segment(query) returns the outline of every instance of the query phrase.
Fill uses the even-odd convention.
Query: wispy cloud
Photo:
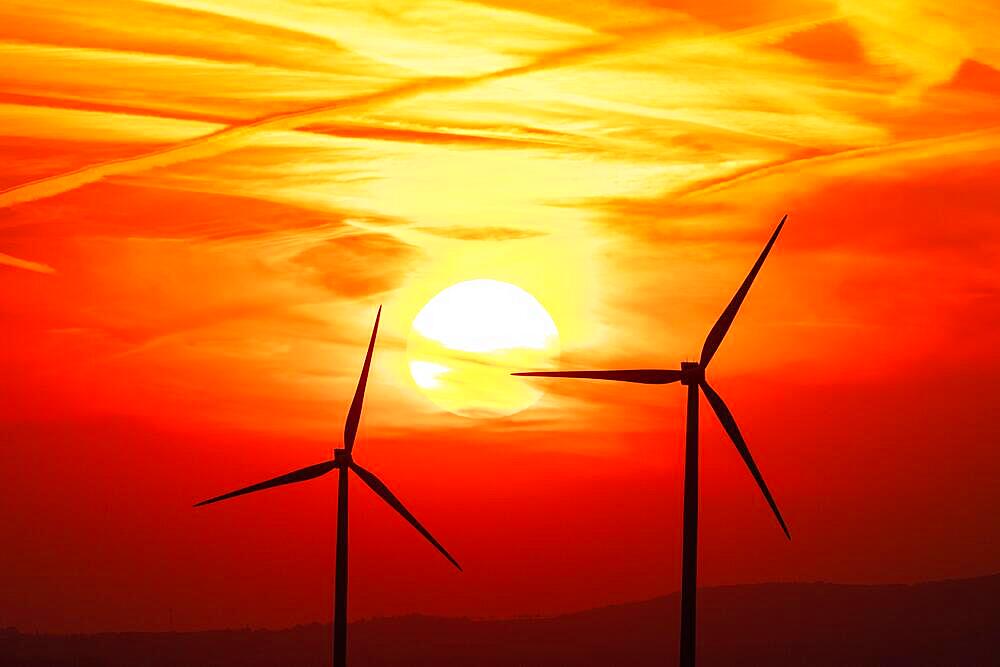
[[[32,271],[47,274],[53,274],[57,272],[54,268],[43,263],[20,259],[0,252],[0,265]]]
[[[2,175],[0,238],[3,265],[63,275],[28,305],[9,298],[5,312],[27,324],[105,332],[94,355],[144,378],[169,361],[172,382],[197,384],[209,367],[237,394],[282,393],[289,385],[316,392],[315,378],[349,376],[340,347],[325,343],[325,330],[355,329],[351,314],[387,302],[386,335],[404,342],[416,308],[451,281],[487,276],[516,282],[538,296],[559,323],[568,360],[588,359],[611,344],[616,362],[669,349],[684,354],[702,334],[759,231],[787,210],[794,220],[815,201],[851,216],[862,206],[864,188],[901,199],[899,183],[920,183],[923,204],[880,224],[938,231],[907,236],[928,255],[962,242],[930,203],[945,196],[934,165],[958,173],[989,172],[1000,120],[990,82],[997,56],[983,28],[995,19],[990,11],[917,2],[894,6],[891,21],[855,3],[759,7],[738,16],[722,3],[672,10],[644,3],[573,7],[520,1],[477,3],[441,0],[397,4],[390,9],[355,3],[110,0],[87,12],[55,1],[42,10],[14,3],[0,8],[10,38],[0,44],[0,146],[12,157]],[[845,306],[840,292],[875,279],[864,266],[878,260],[885,282],[901,281],[911,257],[883,258],[875,241],[848,252],[810,226],[797,248],[792,225],[788,261],[831,261],[838,269],[804,281],[837,304],[835,312],[818,314],[801,304],[775,322],[859,322],[855,331],[873,331],[877,313]],[[393,401],[419,409],[401,364],[386,379]],[[957,292],[992,283],[970,267],[966,282],[950,283]],[[208,412],[222,390],[186,394]],[[977,186],[969,185],[966,209],[988,206]],[[848,328],[816,326],[828,345]],[[974,62],[975,86],[951,85]],[[16,258],[43,247],[45,264]],[[262,381],[254,391],[238,380],[256,372]],[[657,332],[640,338],[624,335],[635,328]],[[747,368],[768,362],[745,356]]]

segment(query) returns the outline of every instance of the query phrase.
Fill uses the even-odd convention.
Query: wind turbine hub
[[[338,463],[347,464],[352,463],[352,456],[350,452],[345,449],[334,449],[334,461]]]
[[[705,374],[704,369],[698,362],[681,362],[681,385],[696,385],[704,381]]]

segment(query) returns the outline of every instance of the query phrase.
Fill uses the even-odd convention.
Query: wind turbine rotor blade
[[[347,451],[352,452],[361,416],[366,386],[382,308],[379,306],[363,367],[352,403],[346,420],[344,434],[344,444]]]
[[[373,491],[393,508],[405,519],[439,551],[461,572],[461,566],[416,518],[410,513],[402,503],[379,478],[356,463],[351,462],[350,467]]]
[[[632,370],[594,370],[572,371],[520,372],[511,375],[520,376],[593,379],[648,384],[666,384],[680,381],[682,374],[680,370],[648,369],[636,369]]]
[[[777,238],[787,218],[787,213],[781,220],[749,273],[732,299],[707,336],[701,354],[700,365],[706,368],[722,342],[741,306],[753,282]]]
[[[306,481],[324,475],[339,465],[331,460],[294,471],[278,477],[197,503],[195,507],[206,505],[243,495],[283,485]]]
[[[755,480],[787,538],[791,539],[789,531],[773,498],[757,466],[741,433],[732,414],[722,399],[704,380],[700,385],[706,397],[722,425],[737,449]]]

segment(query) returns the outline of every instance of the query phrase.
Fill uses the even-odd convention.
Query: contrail
[[[287,112],[259,117],[243,123],[234,124],[214,132],[136,156],[98,163],[53,176],[42,178],[0,191],[0,209],[61,194],[111,176],[121,175],[213,156],[226,152],[239,140],[264,131],[291,129],[323,119],[330,113],[346,109],[352,109],[414,97],[431,92],[455,90],[485,82],[561,67],[614,51],[622,45],[633,46],[655,38],[677,26],[675,22],[653,24],[619,32],[608,39],[547,54],[528,64],[468,77],[435,77],[419,79],[376,92],[341,99]],[[724,38],[758,38],[775,31],[784,32],[820,24],[831,19],[831,16],[813,17],[724,34],[697,38],[708,41]],[[13,226],[9,222],[0,228]]]
[[[8,266],[46,274],[55,274],[56,270],[50,266],[42,263],[21,259],[0,252],[0,265]]]
[[[729,175],[692,185],[677,192],[675,196],[679,198],[710,195],[750,182],[793,169],[797,171],[814,166],[831,165],[869,158],[876,158],[889,155],[904,155],[911,153],[918,157],[922,155],[940,155],[964,151],[971,147],[984,150],[983,141],[992,146],[1000,140],[1000,126],[928,138],[901,141],[882,145],[845,149],[817,155],[808,155],[770,163]]]
[[[402,98],[442,87],[454,86],[458,82],[453,79],[424,79],[393,87],[383,91],[344,99],[293,111],[261,117],[242,123],[232,125],[211,133],[137,156],[98,163],[61,174],[32,181],[0,192],[0,208],[53,196],[111,176],[135,172],[215,155],[227,151],[234,142],[262,131],[287,129],[306,124],[332,111]]]

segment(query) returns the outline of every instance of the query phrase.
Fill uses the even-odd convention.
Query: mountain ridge
[[[699,588],[699,665],[971,665],[1000,664],[1000,574],[908,584],[842,584],[826,582],[780,582]],[[418,614],[362,619],[351,622],[351,666],[425,665],[532,666],[663,665],[677,661],[678,593],[663,596],[556,615],[492,619],[433,616]],[[139,664],[153,667],[182,664],[208,667],[297,665],[323,667],[330,666],[330,623],[316,623],[277,630],[234,629],[175,632],[134,632],[75,635],[22,634],[13,629],[0,631],[0,662],[25,667],[114,667]]]

